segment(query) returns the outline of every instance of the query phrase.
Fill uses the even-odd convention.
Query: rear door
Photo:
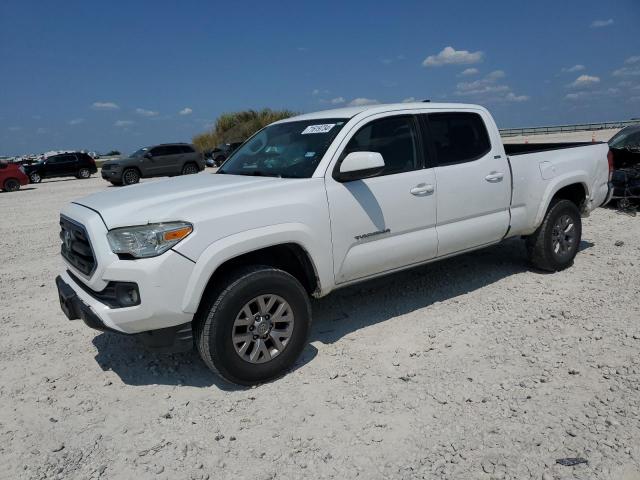
[[[77,161],[75,155],[71,154],[60,154],[48,158],[45,167],[45,176],[50,177],[69,176],[74,175]]]
[[[413,115],[397,115],[389,116],[382,114],[363,120],[351,130],[344,142],[345,146],[334,164],[328,169],[325,179],[330,212],[334,261],[335,281],[339,284],[423,262],[435,256],[437,252],[435,182],[434,169],[429,165],[425,168],[422,145],[417,118]],[[377,176],[343,183],[334,180],[333,175],[346,155],[355,151],[370,151],[382,153],[386,168]]]
[[[511,178],[508,162],[499,138],[491,138],[487,126],[492,125],[491,131],[498,132],[491,118],[483,111],[463,111],[459,112],[438,112],[421,115],[425,140],[436,161],[435,175],[437,186],[437,215],[438,257],[496,242],[502,239],[506,233],[510,222]]]

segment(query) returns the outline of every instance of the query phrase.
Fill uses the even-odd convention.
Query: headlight
[[[193,231],[193,226],[185,222],[173,222],[169,223],[162,223],[131,227],[127,227],[115,229],[108,232],[107,237],[112,250],[115,254],[127,254],[137,258],[144,258],[157,256],[167,251],[186,237]]]

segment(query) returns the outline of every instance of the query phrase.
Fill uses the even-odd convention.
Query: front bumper
[[[148,350],[159,352],[182,352],[191,350],[193,346],[193,338],[191,322],[185,323],[164,328],[132,334],[139,338]],[[56,284],[61,308],[69,320],[82,319],[85,324],[91,328],[101,331],[109,331],[117,333],[125,333],[107,326],[91,307],[80,298],[76,292],[61,276],[56,276]]]
[[[122,172],[120,169],[113,169],[107,170],[101,169],[101,175],[103,179],[110,181],[118,180],[121,178]]]

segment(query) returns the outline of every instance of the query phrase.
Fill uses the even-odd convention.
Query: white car
[[[490,113],[480,106],[457,104],[415,103],[347,108],[307,114],[276,122],[258,132],[231,156],[216,174],[194,175],[93,194],[68,205],[61,212],[63,271],[56,279],[62,308],[70,319],[82,318],[91,328],[138,335],[152,349],[173,351],[196,346],[206,364],[232,383],[253,384],[279,376],[292,365],[304,347],[311,324],[310,296],[321,297],[346,285],[501,242],[504,238],[525,237],[531,263],[537,268],[556,272],[571,265],[580,246],[582,217],[609,199],[610,161],[607,144],[504,145]]]

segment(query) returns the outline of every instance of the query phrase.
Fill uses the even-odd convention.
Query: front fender
[[[225,262],[246,253],[276,245],[288,243],[295,243],[304,249],[309,255],[318,279],[320,292],[331,288],[334,282],[333,272],[330,268],[332,264],[330,251],[323,251],[322,245],[308,226],[300,223],[284,223],[248,230],[222,238],[207,247],[198,258],[185,290],[182,308],[185,313],[195,313],[197,309],[204,291],[213,273]]]

